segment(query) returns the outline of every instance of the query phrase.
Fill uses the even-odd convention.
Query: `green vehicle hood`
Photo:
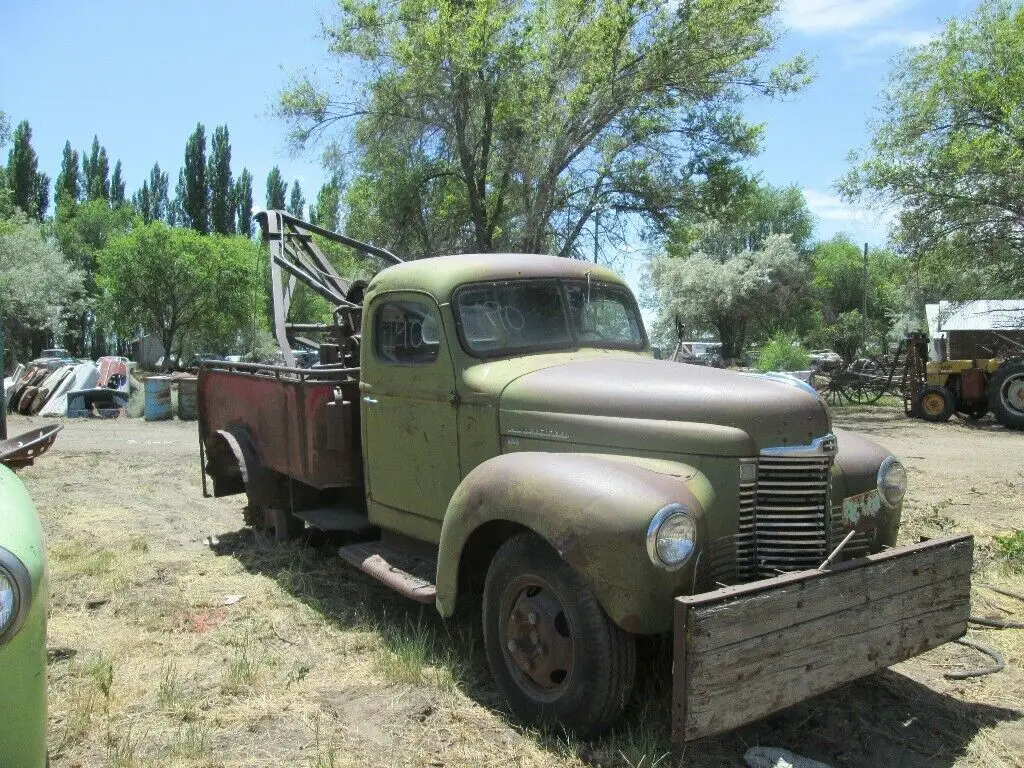
[[[500,400],[502,433],[542,439],[546,436],[566,442],[682,453],[741,455],[770,446],[805,445],[830,431],[830,420],[824,404],[815,393],[795,382],[701,366],[639,358],[610,357],[602,359],[579,359],[564,361],[519,376],[505,387]]]
[[[20,479],[9,469],[0,464],[0,545],[18,557],[29,571],[35,584],[40,580],[45,562],[45,554],[41,526],[33,504]]]

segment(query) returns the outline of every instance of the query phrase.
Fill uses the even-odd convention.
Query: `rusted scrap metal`
[[[63,429],[63,425],[57,424],[52,424],[41,428],[35,429],[12,438],[0,441],[0,463],[12,468],[19,468],[31,465],[36,458],[49,450],[55,442],[57,434]]]

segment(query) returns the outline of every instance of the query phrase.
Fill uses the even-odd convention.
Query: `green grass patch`
[[[1012,571],[1018,573],[1024,573],[1024,530],[1019,530],[1012,534],[1004,536],[994,536],[993,545],[997,558]]]

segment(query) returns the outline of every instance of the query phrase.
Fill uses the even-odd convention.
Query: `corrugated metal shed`
[[[937,304],[926,304],[926,312],[930,334],[935,335],[943,331],[970,331],[1011,330],[1024,328],[1024,300],[978,300],[964,303],[943,301]]]
[[[943,302],[925,305],[930,339],[930,358],[934,360],[955,359],[976,359],[1017,354],[1024,345],[1024,300],[978,300],[969,302]]]

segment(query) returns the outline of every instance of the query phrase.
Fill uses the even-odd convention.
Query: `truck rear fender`
[[[241,427],[228,427],[214,432],[206,441],[207,464],[205,470],[213,480],[215,498],[245,492],[251,506],[273,504],[278,494],[276,479],[280,475],[268,469],[261,463],[255,446],[247,430]]]
[[[698,528],[698,548],[704,536],[704,513],[715,497],[710,483],[695,467],[676,462],[594,454],[519,452],[493,457],[470,472],[455,491],[442,524],[437,567],[437,607],[444,617],[454,614],[458,594],[474,579],[482,580],[491,558],[503,541],[519,532],[531,531],[540,536],[588,580],[603,608],[618,626],[635,633],[665,632],[672,626],[672,596],[690,593],[697,554],[683,568],[671,572],[652,564],[645,539],[652,517],[667,504],[683,503],[691,510]]]
[[[243,430],[221,430],[214,431],[205,441],[206,465],[203,470],[213,479],[214,496],[219,497],[241,493],[247,490],[252,463],[255,458],[255,452],[248,434]]]

